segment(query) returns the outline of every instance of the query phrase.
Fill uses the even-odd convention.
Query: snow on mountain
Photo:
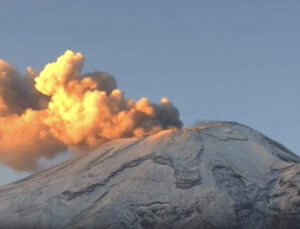
[[[286,228],[300,228],[300,158],[280,144],[246,126],[231,122],[219,122],[191,128],[166,130],[153,135],[140,138],[121,139],[108,142],[91,152],[79,155],[61,164],[0,188],[0,227],[5,228],[197,228],[241,228],[245,229]]]

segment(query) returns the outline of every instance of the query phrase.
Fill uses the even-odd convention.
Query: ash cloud
[[[82,74],[84,63],[84,58],[82,54],[68,50],[54,62],[48,64],[39,72],[28,67],[25,75],[21,76],[13,66],[0,59],[0,163],[20,171],[32,171],[38,169],[38,162],[41,157],[50,158],[70,148],[83,151],[91,149],[111,139],[130,137],[138,137],[154,133],[163,129],[181,127],[182,123],[179,118],[179,112],[168,99],[162,98],[159,104],[151,103],[146,97],[136,101],[126,98],[121,90],[117,88],[117,83],[114,77],[106,73],[96,72]]]

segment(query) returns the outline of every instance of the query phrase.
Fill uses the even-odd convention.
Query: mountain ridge
[[[298,185],[300,178],[300,158],[281,144],[246,126],[235,122],[218,122],[196,127],[165,130],[155,134],[139,138],[118,139],[105,143],[100,147],[88,153],[77,156],[63,163],[19,181],[0,188],[0,226],[8,228],[28,227],[57,228],[246,228],[297,228],[299,224],[300,193]]]

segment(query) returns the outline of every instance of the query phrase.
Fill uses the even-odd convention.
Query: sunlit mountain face
[[[111,140],[86,153],[81,153],[67,161],[52,168],[36,173],[32,176],[0,188],[0,226],[4,228],[196,228],[240,228],[244,229],[283,228],[298,228],[300,198],[298,194],[300,167],[300,158],[282,145],[246,126],[231,122],[217,122],[190,128],[175,128],[161,131],[151,135]]]

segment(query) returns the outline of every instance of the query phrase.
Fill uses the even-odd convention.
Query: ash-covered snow
[[[0,227],[5,228],[203,228],[228,228],[259,229],[300,228],[300,158],[280,144],[245,126],[231,122],[220,122],[192,128],[167,130],[146,137],[115,140],[107,143],[91,152],[77,156],[66,162],[9,185],[0,188]]]

